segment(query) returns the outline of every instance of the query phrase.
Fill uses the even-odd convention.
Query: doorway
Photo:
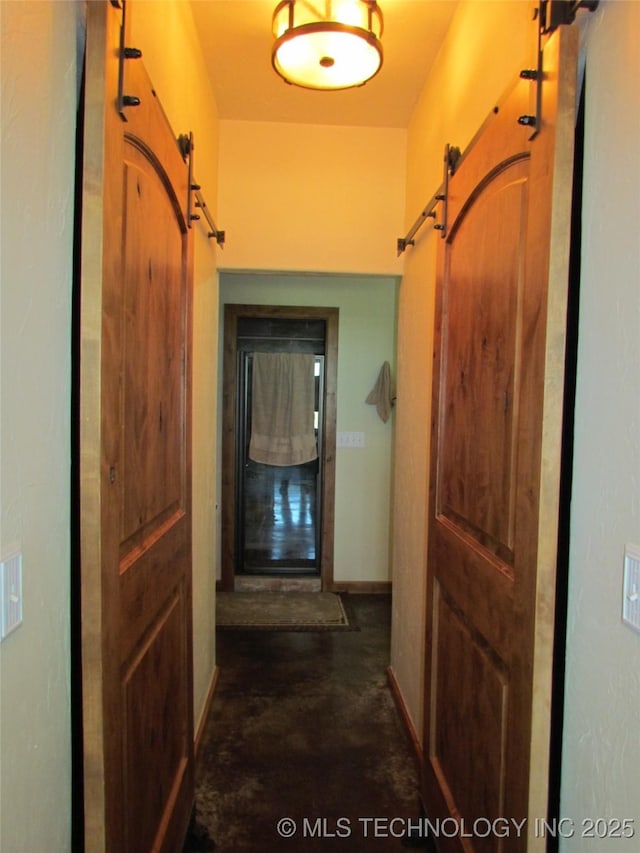
[[[330,590],[333,582],[333,535],[335,472],[335,447],[338,308],[226,305],[224,319],[222,507],[222,568],[221,589],[230,591],[237,587],[237,578],[318,578],[322,590]],[[254,353],[306,354],[313,363],[314,431],[317,448],[317,459],[294,465],[276,466],[253,461],[249,456],[251,428]]]
[[[240,317],[237,330],[238,438],[236,445],[237,490],[236,501],[236,575],[297,575],[320,576],[321,558],[321,505],[323,424],[322,411],[325,353],[325,322],[321,319],[281,319]],[[254,362],[256,353],[305,354],[313,371],[313,415],[313,432],[318,455],[316,459],[298,464],[282,465],[266,464],[252,459],[250,451],[254,387]]]

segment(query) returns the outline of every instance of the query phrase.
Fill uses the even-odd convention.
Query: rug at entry
[[[268,630],[319,631],[359,630],[349,618],[346,606],[339,594],[324,592],[298,592],[258,591],[256,592],[218,592],[216,599],[216,623],[218,628],[224,630]]]

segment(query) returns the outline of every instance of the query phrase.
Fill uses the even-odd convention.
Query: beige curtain
[[[314,429],[315,387],[314,368],[315,357],[311,354],[289,353],[253,353],[252,382],[252,418],[249,456],[253,461],[273,466],[288,466],[301,464],[317,458],[317,448]]]

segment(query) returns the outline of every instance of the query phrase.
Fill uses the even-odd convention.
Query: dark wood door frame
[[[237,328],[239,318],[292,319],[324,320],[326,325],[325,338],[325,376],[323,409],[324,413],[322,455],[321,463],[323,470],[321,501],[321,582],[323,591],[333,590],[333,569],[335,502],[335,469],[338,332],[339,308],[226,304],[224,310],[223,355],[222,447],[221,570],[220,590],[233,591],[236,560],[236,490],[237,394]]]

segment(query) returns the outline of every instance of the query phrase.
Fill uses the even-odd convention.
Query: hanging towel
[[[315,357],[311,354],[289,353],[257,353],[253,353],[252,381],[252,418],[249,456],[253,461],[273,466],[288,466],[302,464],[317,458],[317,447],[314,429],[315,387],[314,367]]]
[[[366,404],[376,405],[377,412],[382,421],[386,422],[389,418],[395,397],[393,392],[390,367],[389,363],[385,361],[382,366],[375,384],[366,399]]]

